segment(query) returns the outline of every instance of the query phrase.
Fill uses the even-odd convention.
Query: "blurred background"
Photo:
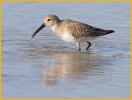
[[[62,97],[67,97],[96,98],[94,97],[100,98],[104,97],[109,98],[126,98],[130,96],[130,30],[130,7],[129,3],[122,2],[116,3],[117,2],[110,3],[100,2],[92,2],[76,3],[72,2],[56,3],[49,2],[49,3],[38,2],[9,3],[3,2],[2,6],[2,59],[3,57],[2,66],[2,87],[3,97],[13,98],[17,97],[18,98],[27,97],[38,98],[53,97],[51,98]],[[98,27],[106,29],[112,29],[116,32],[99,38],[96,40],[88,51],[84,51],[87,44],[83,43],[83,50],[79,52],[74,44],[65,42],[60,39],[54,35],[50,28],[44,28],[34,39],[30,38],[34,31],[42,24],[44,17],[49,14],[53,14],[57,15],[61,19],[70,19],[80,21]]]

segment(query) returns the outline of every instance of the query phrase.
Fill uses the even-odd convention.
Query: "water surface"
[[[128,3],[63,3],[38,3],[27,2],[23,3],[3,3],[3,10],[2,14],[3,18],[2,29],[2,38],[3,60],[2,67],[3,97],[13,98],[18,97],[37,97],[41,98],[50,97],[83,97],[92,98],[99,97],[97,98],[105,97],[110,98],[112,97],[125,98],[130,96],[130,81],[129,77],[130,73],[130,52],[129,48],[130,42],[130,16],[129,11],[130,7]],[[83,50],[80,52],[78,52],[75,44],[65,42],[56,37],[48,27],[44,29],[33,39],[30,37],[36,28],[42,24],[43,17],[50,13],[58,15],[62,19],[68,18],[79,21],[87,23],[94,26],[103,28],[107,29],[111,29],[115,30],[115,33],[107,35],[96,40],[88,51],[85,51],[86,43],[82,44]]]

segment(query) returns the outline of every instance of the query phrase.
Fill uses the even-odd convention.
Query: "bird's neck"
[[[56,33],[57,28],[57,24],[55,24],[51,26],[52,31]]]
[[[59,25],[61,21],[57,21],[56,23],[51,26],[51,28],[53,32],[57,33],[57,31],[59,27]]]
[[[58,23],[53,25],[51,28],[54,33],[56,33],[57,36],[61,36],[63,32],[62,31],[61,26],[60,28],[61,21],[59,22]]]

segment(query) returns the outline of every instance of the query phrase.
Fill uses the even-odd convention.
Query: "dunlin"
[[[91,41],[96,38],[100,36],[101,36],[115,32],[112,30],[107,30],[99,28],[94,27],[84,23],[72,20],[61,20],[55,15],[50,14],[46,16],[42,25],[33,33],[32,37],[33,37],[42,29],[46,26],[47,26],[51,27],[52,31],[59,37],[63,40],[67,42],[72,42],[76,43],[77,46],[79,51],[81,50],[80,43],[85,42],[89,43],[88,44],[87,48],[86,46],[86,51],[91,45]]]

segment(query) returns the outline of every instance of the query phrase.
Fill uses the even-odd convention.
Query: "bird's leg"
[[[76,43],[78,50],[81,51],[80,43]]]
[[[92,45],[91,42],[87,41],[88,45],[89,46],[85,49],[88,50],[88,48]]]

